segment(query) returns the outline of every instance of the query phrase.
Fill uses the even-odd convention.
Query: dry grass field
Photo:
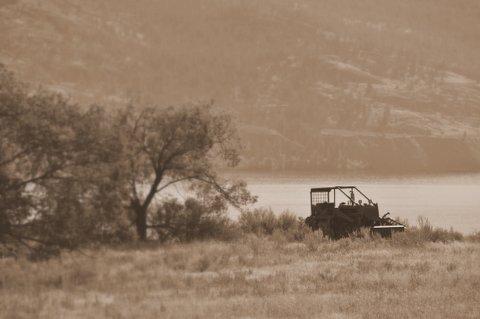
[[[92,249],[63,254],[61,258],[35,263],[24,260],[0,259],[0,317],[7,318],[297,318],[480,318],[480,243],[470,240],[446,243],[436,242],[414,243],[404,237],[395,237],[390,240],[363,238],[347,239],[331,242],[310,233],[303,242],[287,242],[283,236],[276,234],[269,237],[246,236],[234,242],[198,242],[189,244],[149,245]]]

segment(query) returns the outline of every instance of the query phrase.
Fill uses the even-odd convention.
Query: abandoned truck
[[[347,236],[363,227],[369,227],[372,233],[376,233],[384,237],[390,237],[393,232],[404,231],[406,226],[387,216],[390,214],[388,213],[380,217],[377,203],[375,203],[355,186],[335,186],[331,187],[312,188],[310,192],[311,214],[305,221],[308,226],[315,230],[319,229],[327,236],[333,239],[337,239]],[[340,200],[342,201],[337,205]]]

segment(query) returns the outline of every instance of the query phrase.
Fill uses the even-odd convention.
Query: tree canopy
[[[147,228],[159,226],[148,224],[149,210],[155,197],[168,187],[176,183],[188,183],[191,191],[210,199],[216,205],[225,205],[229,203],[235,206],[241,206],[252,202],[256,199],[249,194],[243,182],[228,182],[220,178],[216,172],[220,164],[234,168],[239,162],[239,141],[230,117],[223,114],[215,114],[211,104],[201,104],[167,108],[149,107],[127,107],[117,114],[115,126],[123,147],[125,173],[130,189],[130,205],[139,238],[143,240],[147,239]]]
[[[188,191],[189,201],[185,208],[186,216],[194,216],[193,210],[225,212],[228,205],[240,207],[255,201],[242,181],[223,180],[218,174],[219,168],[236,166],[240,160],[239,153],[240,143],[230,117],[215,110],[210,103],[174,107],[136,106],[131,104],[113,113],[107,113],[99,106],[82,107],[59,95],[43,91],[29,92],[27,87],[15,80],[14,76],[0,65],[0,246],[12,250],[22,247],[32,252],[53,251],[63,248],[74,248],[89,242],[132,239],[132,229],[140,240],[146,240],[149,234],[160,234],[165,223],[160,222],[158,212],[163,191],[175,183],[182,183]]]
[[[11,73],[0,66],[0,243],[8,247],[18,245],[29,247],[55,249],[63,247],[73,248],[88,237],[92,238],[99,234],[104,222],[115,222],[112,213],[122,201],[117,186],[113,192],[110,185],[115,178],[115,168],[112,164],[118,161],[117,142],[109,128],[105,113],[98,107],[94,106],[84,109],[60,96],[42,91],[33,93],[29,93],[24,85],[16,81]],[[111,232],[114,227],[103,227]]]

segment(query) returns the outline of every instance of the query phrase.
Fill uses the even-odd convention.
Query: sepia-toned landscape
[[[473,0],[201,0],[0,0],[0,318],[480,318],[480,2]]]
[[[390,241],[363,239],[343,239],[334,243],[313,237],[297,243],[287,243],[281,235],[268,239],[249,236],[232,243],[208,242],[162,246],[124,247],[113,249],[88,250],[81,253],[66,254],[61,258],[38,264],[26,262],[3,262],[1,275],[2,285],[0,307],[5,318],[218,318],[478,318],[480,291],[480,242],[477,235],[475,242],[431,243],[415,243],[403,238]]]
[[[228,109],[236,118],[247,149],[241,166],[251,169],[303,169],[328,172],[361,169],[376,172],[434,172],[476,170],[480,169],[479,140],[480,67],[477,61],[480,53],[478,18],[480,6],[476,0],[446,1],[315,1],[231,1],[215,0],[200,2],[191,0],[135,1],[4,1],[0,3],[1,50],[0,59],[29,80],[89,103],[117,104],[138,94],[160,105],[180,104],[189,101],[214,99],[217,106]]]

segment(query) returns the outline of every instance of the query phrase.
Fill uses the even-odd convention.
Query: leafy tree
[[[215,113],[211,104],[202,104],[168,108],[148,107],[136,108],[130,105],[118,113],[115,122],[116,131],[123,146],[124,160],[121,165],[130,189],[129,196],[132,219],[140,240],[147,240],[148,229],[159,226],[148,223],[151,206],[158,194],[170,186],[177,183],[188,184],[191,192],[195,193],[213,205],[226,205],[227,202],[236,206],[247,205],[255,200],[246,189],[246,185],[243,181],[228,182],[220,178],[217,173],[220,163],[234,168],[239,162],[239,142],[230,118],[225,115]]]
[[[109,130],[105,114],[100,108],[93,106],[84,111],[60,96],[43,92],[29,93],[24,85],[16,81],[11,73],[0,65],[0,244],[12,249],[21,245],[30,249],[56,249],[60,247],[74,247],[102,229],[106,231],[114,231],[112,211],[121,203],[120,189],[116,187],[112,190],[111,182],[118,174],[111,164],[116,162],[117,139]]]

